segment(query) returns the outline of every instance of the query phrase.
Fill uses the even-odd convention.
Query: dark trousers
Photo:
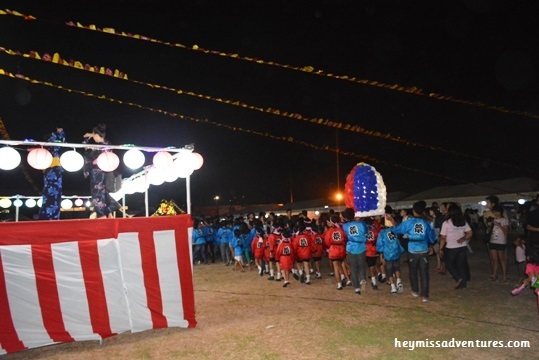
[[[447,248],[444,249],[444,257],[447,269],[456,281],[462,280],[465,287],[466,285],[466,281],[469,280],[469,269],[467,259],[467,248],[465,245],[464,247],[454,248],[451,249]]]
[[[421,253],[409,253],[409,278],[412,291],[416,293],[419,293],[422,297],[427,298],[429,297],[429,257],[428,252],[423,252]],[[421,289],[419,289],[419,285],[418,276],[419,276],[421,283]]]

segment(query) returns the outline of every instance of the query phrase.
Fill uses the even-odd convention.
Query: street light
[[[220,198],[217,194],[214,198],[214,199],[216,203],[217,212],[217,216],[219,219],[219,207],[218,202]]]

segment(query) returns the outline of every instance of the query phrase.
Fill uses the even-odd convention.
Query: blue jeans
[[[347,253],[347,259],[350,267],[352,282],[355,289],[360,288],[360,282],[366,279],[366,256],[364,251],[363,253],[357,254]]]
[[[229,247],[229,243],[221,243],[220,245],[220,249],[221,257],[224,263],[228,264],[229,263],[231,259],[231,255]]]
[[[428,252],[423,252],[421,253],[409,253],[409,278],[412,291],[416,293],[419,293],[422,297],[427,298],[429,297],[429,257]],[[418,273],[421,281],[421,289],[419,289]]]
[[[466,287],[466,282],[469,277],[469,269],[467,261],[467,246],[460,247],[451,249],[447,248],[444,249],[444,258],[446,265],[447,269],[456,281],[462,280],[463,282],[462,286]]]
[[[197,259],[199,261],[203,261],[206,265],[207,263],[207,261],[205,249],[205,244],[194,245],[194,247],[193,259],[196,263]]]

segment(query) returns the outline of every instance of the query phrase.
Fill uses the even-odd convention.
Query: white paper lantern
[[[69,199],[63,199],[60,204],[62,208],[68,210],[66,209],[71,209],[73,206],[73,202]]]
[[[30,198],[25,201],[25,205],[29,208],[32,208],[36,206],[36,200],[32,198]]]
[[[158,151],[153,157],[153,163],[156,168],[164,168],[169,167],[173,164],[173,160],[172,156],[169,152],[163,151]]]
[[[81,169],[84,164],[84,160],[83,156],[74,150],[70,150],[63,153],[60,157],[60,162],[63,169],[69,172],[75,172]]]
[[[92,206],[92,202],[89,200],[88,199],[85,203],[86,208],[87,207],[91,207]]]
[[[165,182],[173,182],[177,180],[178,178],[178,174],[176,170],[173,166],[171,166],[164,170],[164,178]]]
[[[120,161],[118,156],[114,153],[109,151],[107,151],[100,154],[97,159],[97,164],[100,169],[107,172],[111,172],[115,170],[116,170],[119,165]]]
[[[190,160],[191,157],[191,153],[180,153],[176,159],[174,160],[173,167],[178,177],[182,178],[186,178],[192,174],[194,170],[192,164]]]
[[[19,165],[21,161],[21,157],[18,151],[10,147],[4,147],[0,149],[0,169],[5,170],[11,170],[15,168]]]
[[[192,153],[191,154],[191,163],[194,170],[197,170],[201,168],[203,164],[203,157],[198,153],[194,152]]]
[[[77,198],[74,202],[75,206],[80,207],[84,204],[83,200],[79,198]]]
[[[38,207],[42,207],[43,201],[42,197],[41,199],[40,197],[37,201],[37,205]]]
[[[13,205],[18,208],[22,206],[23,205],[23,201],[20,199],[15,199],[17,200],[13,201]]]
[[[149,183],[146,183],[146,178],[143,176],[141,176],[132,181],[132,185],[134,189],[134,192],[140,193],[144,193],[148,188],[149,187]]]
[[[12,203],[12,201],[8,198],[4,198],[0,199],[0,207],[4,208],[8,209],[7,208],[11,207]]]
[[[145,161],[145,157],[144,155],[140,150],[136,149],[130,149],[124,154],[123,159],[124,163],[128,168],[133,169],[137,169],[143,166]]]
[[[163,169],[155,167],[150,169],[147,173],[148,180],[147,178],[147,180],[149,184],[153,185],[158,186],[164,183],[165,179],[165,173],[164,169]]]
[[[52,163],[53,158],[51,153],[47,149],[41,148],[34,148],[28,153],[27,157],[27,161],[29,165],[35,169],[39,170],[43,170],[49,167]]]

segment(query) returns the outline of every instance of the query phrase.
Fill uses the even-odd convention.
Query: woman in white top
[[[466,221],[461,209],[457,204],[453,203],[449,205],[447,212],[447,220],[443,222],[440,233],[440,253],[443,257],[448,271],[457,282],[455,289],[462,289],[466,288],[469,277],[469,268],[467,260],[467,244],[473,234],[471,227]]]
[[[509,227],[508,219],[503,217],[503,208],[501,205],[497,205],[492,208],[492,212],[494,216],[492,232],[490,237],[489,246],[492,274],[489,278],[493,281],[497,280],[498,267],[501,267],[502,275],[502,282],[507,282],[508,280],[506,271],[507,265],[505,253],[507,242],[507,235]]]

